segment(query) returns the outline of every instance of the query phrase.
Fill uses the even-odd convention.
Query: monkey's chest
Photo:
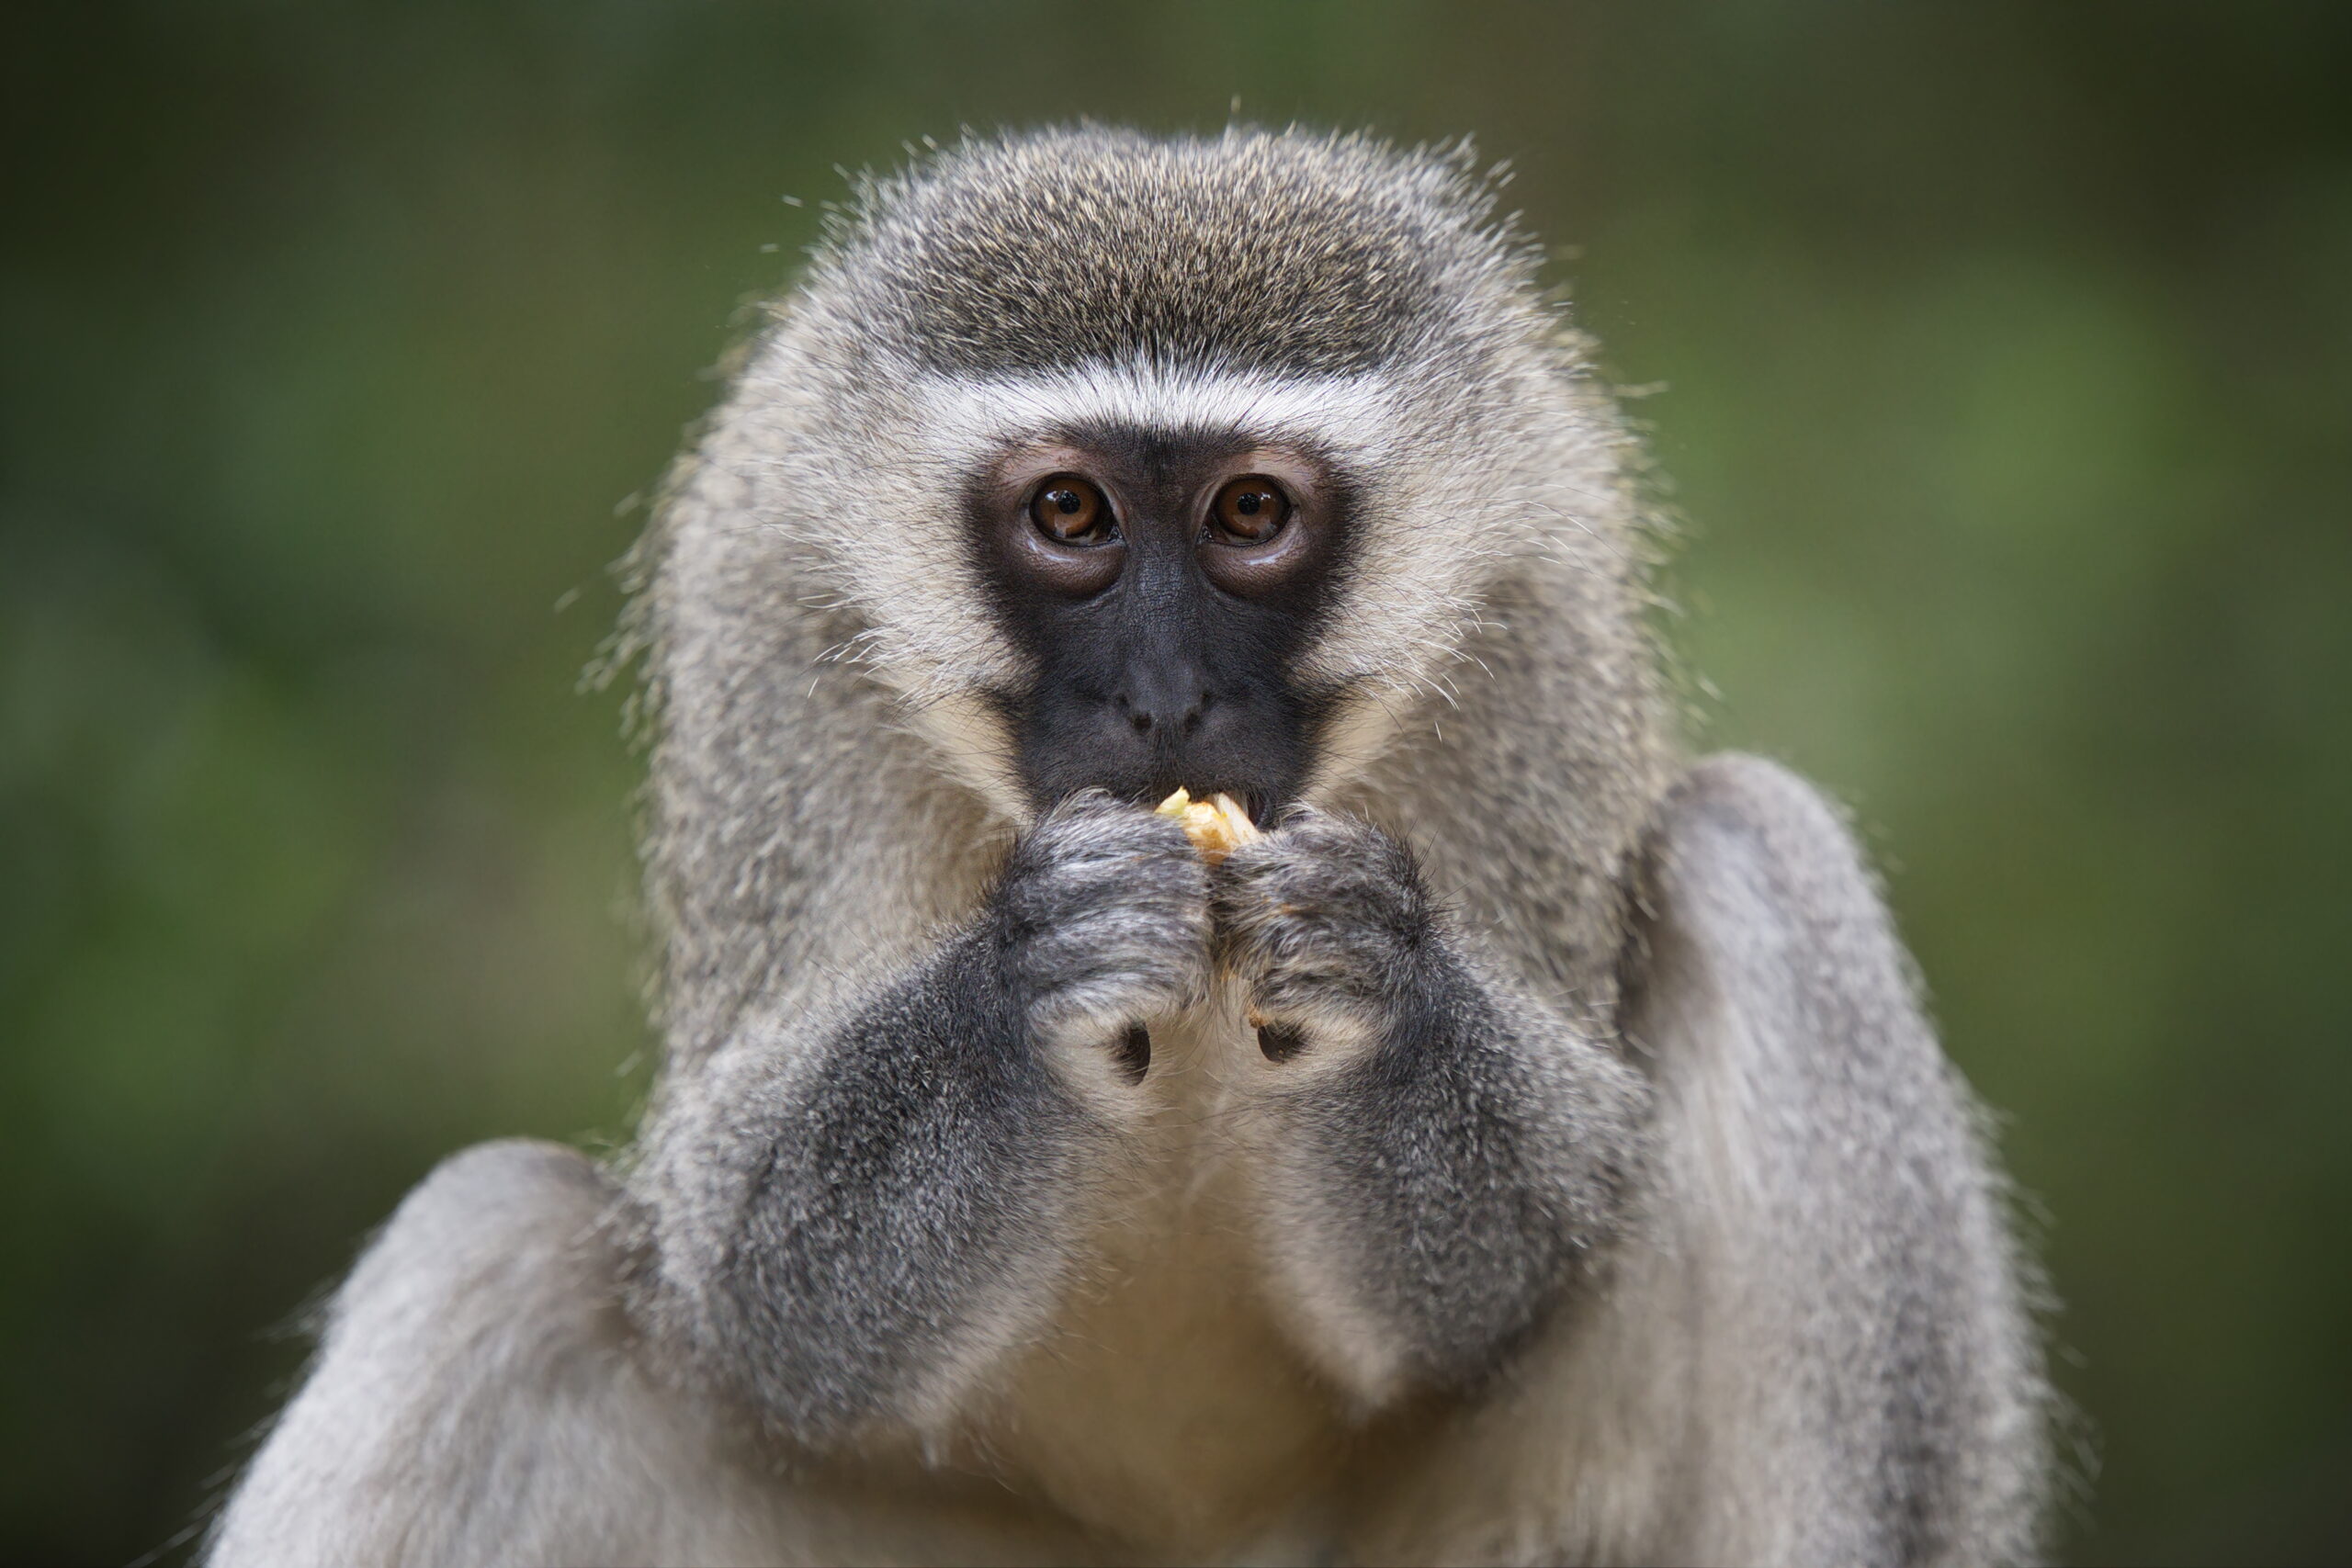
[[[1158,1091],[1135,1164],[1106,1194],[1089,1268],[1067,1291],[1051,1331],[1013,1365],[978,1434],[1008,1480],[1090,1524],[1178,1556],[1211,1557],[1319,1528],[1318,1506],[1338,1472],[1346,1437],[1339,1406],[1286,1339],[1276,1316],[1251,1204],[1250,1172],[1225,1074],[1252,1045],[1232,1007],[1155,1028],[1148,1087]]]

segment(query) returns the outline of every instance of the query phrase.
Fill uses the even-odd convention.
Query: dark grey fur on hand
[[[1208,976],[1206,872],[1175,824],[1096,794],[1067,801],[1019,843],[978,917],[831,1030],[803,1069],[755,1039],[738,1047],[756,1064],[723,1100],[681,1101],[663,1121],[663,1155],[648,1171],[653,1266],[638,1294],[638,1311],[657,1335],[684,1345],[721,1387],[749,1397],[783,1435],[820,1448],[885,1415],[918,1421],[983,1369],[973,1364],[1045,1311],[1082,1220],[1088,1169],[1105,1154],[1104,1069],[1132,1023],[1173,1013],[1200,998]]]
[[[1220,869],[1215,899],[1223,954],[1247,988],[1255,1019],[1296,1039],[1299,1080],[1267,1089],[1268,1151],[1279,1172],[1269,1187],[1283,1257],[1305,1300],[1335,1302],[1333,1335],[1354,1334],[1348,1375],[1373,1400],[1416,1381],[1464,1385],[1490,1371],[1551,1300],[1575,1262],[1615,1232],[1639,1153],[1648,1086],[1613,1046],[1511,984],[1432,901],[1408,846],[1368,823],[1302,807],[1279,831],[1237,850]]]

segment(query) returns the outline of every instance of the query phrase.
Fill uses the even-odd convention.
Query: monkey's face
[[[1494,400],[1460,378],[1419,399],[1379,373],[1322,378],[1140,363],[982,378],[922,370],[863,377],[826,409],[798,466],[775,470],[791,482],[797,533],[824,552],[820,584],[867,623],[843,647],[900,697],[901,711],[957,773],[1018,822],[1087,787],[1148,805],[1178,788],[1233,795],[1261,822],[1292,800],[1331,800],[1391,741],[1424,694],[1446,694],[1447,668],[1479,619],[1486,583],[1520,540],[1544,538],[1524,468],[1560,461],[1549,443],[1496,437],[1527,427],[1481,417]]]
[[[868,186],[741,384],[747,415],[706,454],[707,483],[737,484],[793,548],[788,593],[828,613],[834,650],[888,688],[945,766],[1015,822],[1090,785],[1148,802],[1179,786],[1242,798],[1260,818],[1292,798],[1338,801],[1409,735],[1442,740],[1434,708],[1500,623],[1485,613],[1517,557],[1600,560],[1611,545],[1576,515],[1588,498],[1616,505],[1607,431],[1585,410],[1521,245],[1488,221],[1489,200],[1459,158],[1395,159],[1366,142],[1234,131],[1216,140],[1167,141],[1087,130],[945,153],[918,175]]]
[[[1011,446],[976,475],[964,502],[974,559],[1001,631],[1023,654],[1021,682],[988,694],[1010,737],[1019,780],[1036,808],[1091,786],[1138,802],[1155,802],[1178,787],[1232,794],[1261,818],[1298,793],[1338,694],[1310,673],[1307,653],[1331,610],[1357,505],[1346,477],[1330,458],[1301,446],[1255,443],[1238,433],[1170,432],[1105,423]]]

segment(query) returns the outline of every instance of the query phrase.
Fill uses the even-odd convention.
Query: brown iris
[[[1050,477],[1039,486],[1029,506],[1030,518],[1046,536],[1058,543],[1082,546],[1104,542],[1113,536],[1113,519],[1109,504],[1097,486],[1081,477],[1065,473]]]
[[[1271,479],[1254,475],[1230,480],[1218,491],[1211,509],[1213,526],[1224,543],[1244,547],[1262,544],[1272,538],[1287,523],[1293,507],[1285,491]]]

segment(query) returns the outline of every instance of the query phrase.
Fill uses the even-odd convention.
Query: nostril
[[[1213,705],[1214,694],[1204,690],[1180,709],[1175,701],[1148,694],[1139,699],[1131,692],[1115,693],[1111,704],[1138,736],[1175,733],[1189,738],[1202,729],[1207,710]]]

